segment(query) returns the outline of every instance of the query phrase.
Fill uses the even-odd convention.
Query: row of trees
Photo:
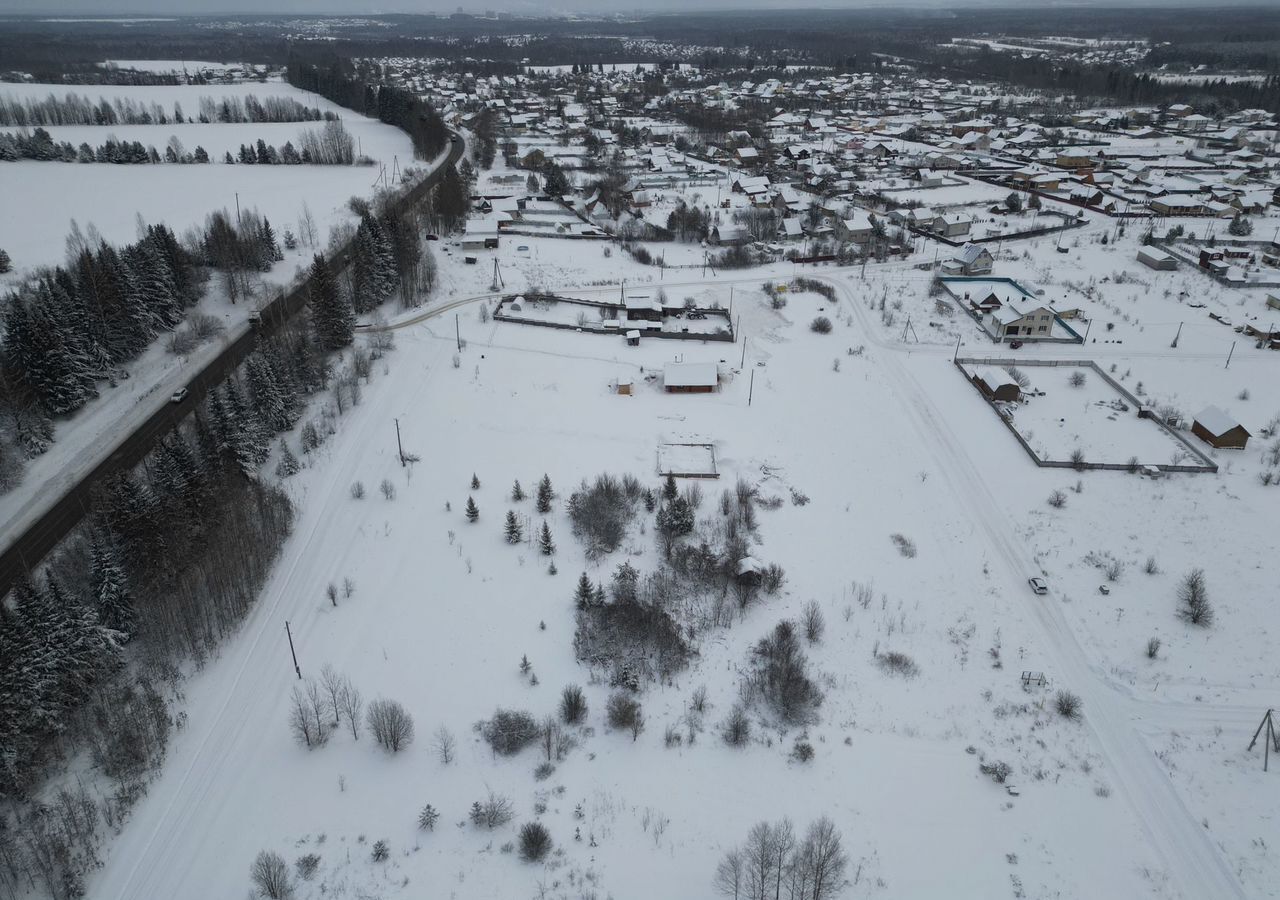
[[[138,141],[121,141],[111,136],[96,148],[83,141],[78,147],[67,141],[55,142],[46,129],[38,127],[32,133],[0,133],[0,161],[32,160],[89,163],[135,164],[162,163],[208,163],[210,159],[207,152],[199,145],[191,154],[185,151],[176,136],[170,139],[163,154],[152,145],[144,145]]]
[[[10,95],[0,96],[0,126],[113,125],[184,124],[196,121],[203,123],[274,123],[336,119],[336,114],[307,106],[290,97],[225,96],[219,100],[207,96],[199,98],[197,119],[185,116],[180,103],[175,103],[171,115],[158,103],[145,103],[131,98],[99,99],[96,103],[84,95],[69,92],[61,98],[51,93],[46,98],[22,98]]]
[[[357,76],[348,60],[331,57],[314,61],[296,52],[290,55],[287,66],[287,81],[295,87],[317,93],[335,103],[399,128],[410,136],[417,158],[431,159],[439,155],[451,138],[443,120],[430,104],[406,89],[385,85],[375,85]]]
[[[201,278],[195,261],[165,225],[149,226],[144,238],[118,252],[105,243],[93,250],[83,248],[70,268],[60,266],[19,289],[7,299],[0,366],[10,406],[16,406],[15,432],[28,451],[39,450],[48,439],[47,427],[32,429],[23,413],[59,415],[73,411],[97,393],[97,382],[108,379],[121,364],[136,357],[158,333],[172,329],[200,293]]]

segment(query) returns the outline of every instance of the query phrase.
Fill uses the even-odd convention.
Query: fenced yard
[[[1158,469],[1167,472],[1216,473],[1218,466],[1183,433],[1161,421],[1132,394],[1092,361],[991,358],[957,358],[954,363],[965,378],[963,365],[986,365],[1015,370],[1025,382],[1022,401],[1006,402],[984,399],[1038,467],[1126,470]]]

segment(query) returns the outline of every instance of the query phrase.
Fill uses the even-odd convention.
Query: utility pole
[[[1091,328],[1092,319],[1088,319],[1086,326],[1086,331],[1082,343],[1087,342],[1089,332]]]
[[[751,372],[749,387],[748,407],[750,407],[752,403],[754,382],[754,368]]]
[[[1229,368],[1229,366],[1236,342],[1233,340],[1224,368]]]
[[[299,680],[301,679],[300,667],[299,666],[297,660],[288,619],[285,623],[292,658],[296,674]]]
[[[1184,323],[1180,322],[1176,333],[1170,348],[1177,348],[1183,324]]]
[[[1265,728],[1267,733],[1264,739],[1264,772],[1268,770],[1269,762],[1269,754],[1274,743],[1276,752],[1280,754],[1280,734],[1275,731],[1272,709],[1268,709],[1265,714],[1247,749],[1249,752],[1253,749],[1260,735]]]
[[[955,349],[953,353],[953,363],[957,362],[958,356],[958,351],[960,347],[961,343],[961,335],[957,334],[957,340]]]
[[[740,363],[740,369],[744,367],[745,365],[746,339],[745,335],[742,335],[742,351]],[[740,325],[740,319],[739,321],[739,327]]]
[[[455,314],[455,329],[457,349],[460,353],[461,350],[459,314]]]
[[[401,440],[400,428],[399,427],[398,418],[395,419],[395,424],[397,439],[398,450],[400,462],[403,468],[405,465],[405,458]]]

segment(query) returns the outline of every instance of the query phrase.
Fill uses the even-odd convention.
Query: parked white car
[[[1031,588],[1036,595],[1044,595],[1048,593],[1048,589],[1047,584],[1043,578],[1037,576],[1027,579]]]

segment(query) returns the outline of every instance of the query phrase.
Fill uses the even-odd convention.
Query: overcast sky
[[[1020,6],[1066,8],[1082,6],[1151,5],[1216,6],[1215,0],[825,0],[789,2],[785,0],[700,0],[692,4],[687,0],[105,0],[0,0],[0,12],[58,16],[62,15],[105,16],[127,14],[170,16],[177,14],[310,13],[448,13],[459,9],[478,14],[489,10],[547,15],[559,13],[630,12],[641,10],[765,9],[774,8],[850,8],[879,7]],[[1231,5],[1270,5],[1276,0],[1231,0]]]

